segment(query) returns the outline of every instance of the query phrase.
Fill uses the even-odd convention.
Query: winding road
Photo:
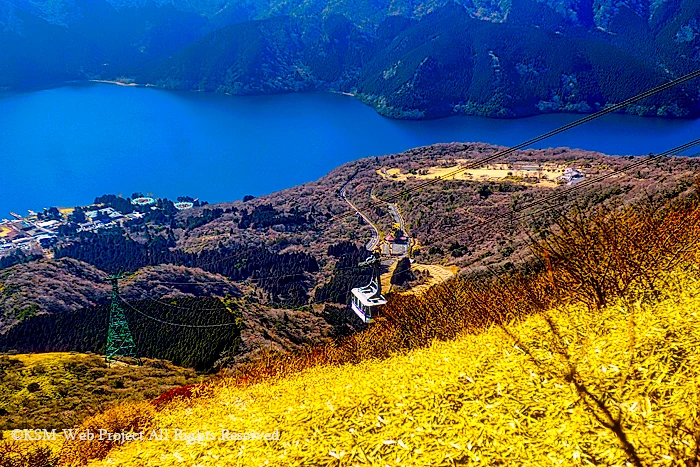
[[[431,265],[413,264],[411,269],[418,271],[426,271],[430,273],[430,279],[424,284],[412,288],[408,293],[420,295],[434,285],[444,282],[454,276],[459,270],[455,267],[446,267],[438,265]],[[379,232],[375,224],[352,203],[346,196],[345,184],[344,184],[339,193],[345,202],[373,228],[372,238],[366,245],[366,250],[373,251],[380,241]],[[398,259],[387,258],[382,261],[382,265],[387,268],[387,272],[381,275],[382,290],[391,290],[390,279],[398,263]],[[388,209],[394,220],[399,225],[401,230],[409,239],[409,245],[411,240],[405,229],[405,222],[399,211],[398,207],[392,203],[387,203]],[[408,246],[405,251],[401,254],[399,258],[405,257],[408,253]],[[375,201],[380,201],[373,194],[372,197]]]
[[[369,251],[374,251],[374,248],[378,245],[379,241],[379,232],[375,224],[353,204],[346,196],[345,191],[344,185],[340,191],[340,195],[347,204],[359,215],[363,218],[365,222],[371,226],[373,230],[372,239],[366,244],[365,248]]]
[[[404,221],[398,210],[396,204],[390,203],[386,203],[388,204],[388,208],[393,217],[395,222],[399,224],[400,226],[401,231],[404,232],[404,235],[408,236],[405,229]]]

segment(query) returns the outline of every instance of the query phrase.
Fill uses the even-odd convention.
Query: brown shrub
[[[590,308],[599,309],[618,297],[641,298],[649,295],[656,298],[667,274],[681,265],[689,263],[695,255],[700,239],[700,207],[695,199],[690,199],[666,205],[651,201],[616,210],[609,208],[599,210],[590,215],[577,210],[562,216],[556,221],[556,228],[541,239],[532,239],[532,250],[547,266],[552,287],[559,299],[565,302],[576,301],[586,303]]]
[[[288,375],[316,365],[335,365],[354,363],[373,358],[382,359],[394,353],[428,346],[434,340],[450,340],[465,332],[476,332],[567,303],[582,302],[597,310],[617,297],[644,297],[655,300],[669,272],[696,259],[696,251],[700,237],[700,202],[694,197],[665,206],[651,201],[616,210],[602,209],[590,215],[575,211],[558,219],[556,228],[539,238],[531,237],[531,245],[536,261],[534,265],[524,265],[519,269],[461,277],[434,287],[422,295],[392,295],[374,324],[364,331],[330,344],[306,348],[301,352],[285,355],[274,352],[264,352],[260,359],[237,368],[236,381],[240,384],[250,384],[266,378]]]
[[[66,440],[61,450],[60,456],[62,464],[73,465],[86,465],[90,460],[103,458],[119,443],[105,439],[98,440],[99,430],[106,430],[111,433],[136,433],[147,430],[152,426],[155,410],[151,404],[145,402],[120,405],[87,419],[76,429],[77,433],[91,432],[96,435],[94,440],[81,441],[77,438],[73,440]]]
[[[28,446],[28,442],[7,441],[0,439],[0,466],[5,467],[53,467],[58,465],[58,458],[52,450],[46,446]]]
[[[452,339],[462,332],[476,332],[492,325],[507,322],[517,317],[547,309],[550,305],[548,298],[549,283],[536,274],[527,275],[523,272],[508,276],[484,277],[477,279],[459,279],[432,288],[421,297],[410,295],[392,295],[379,318],[366,330],[325,345],[308,347],[294,354],[281,354],[277,352],[263,352],[258,360],[239,367],[236,373],[237,382],[244,385],[273,377],[279,377],[299,372],[314,366],[351,364],[370,359],[384,359],[395,353],[428,346],[434,340],[445,340]]]
[[[157,398],[151,401],[150,402],[156,410],[160,410],[172,401],[179,400],[189,400],[195,397],[200,397],[207,391],[211,389],[212,385],[208,383],[199,383],[201,384],[186,385],[173,388],[163,393]]]

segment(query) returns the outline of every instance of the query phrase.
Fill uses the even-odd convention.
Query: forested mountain
[[[25,262],[0,269],[0,351],[104,351],[111,288],[106,279],[110,273],[128,272],[120,285],[128,320],[144,356],[165,359],[203,369],[218,363],[235,364],[251,359],[263,349],[289,350],[349,333],[360,324],[348,307],[350,289],[369,283],[370,271],[357,265],[367,258],[366,242],[371,238],[371,227],[351,212],[340,190],[379,228],[381,239],[392,232],[393,219],[386,204],[378,201],[408,190],[393,201],[402,214],[406,231],[413,241],[412,257],[421,265],[445,265],[461,271],[512,268],[526,261],[530,254],[528,238],[557,219],[557,212],[547,213],[520,226],[512,221],[515,214],[528,213],[528,206],[542,204],[557,188],[556,178],[567,169],[581,170],[588,177],[602,176],[640,160],[564,148],[518,151],[502,159],[501,167],[486,166],[465,176],[416,187],[461,163],[474,162],[494,154],[499,148],[481,143],[452,143],[418,148],[402,153],[348,162],[319,180],[260,197],[169,212],[170,201],[157,199],[157,209],[120,227],[83,233],[69,227],[53,249],[53,258],[25,258]],[[586,186],[560,201],[562,211],[578,207],[586,211],[650,198],[671,199],[681,197],[694,186],[700,159],[679,157],[660,160]],[[184,330],[143,317],[130,306],[162,321],[187,325],[235,323],[234,329]],[[94,201],[132,208],[130,203],[116,196],[104,195]],[[463,227],[487,220],[491,222],[476,229]],[[397,286],[411,279],[395,273]]]
[[[71,80],[102,79],[147,83],[168,88],[244,94],[329,90],[353,93],[386,116],[401,118],[430,118],[458,114],[510,117],[557,111],[589,112],[700,67],[700,4],[694,0],[504,0],[352,1],[272,1],[98,0],[0,0],[0,44],[5,52],[0,57],[0,88],[13,90],[52,85]],[[627,110],[636,114],[683,117],[700,115],[699,84],[692,83]]]
[[[204,370],[211,369],[216,362],[231,364],[251,359],[263,348],[289,350],[322,340],[342,330],[346,323],[334,323],[334,316],[325,317],[332,309],[317,314],[305,307],[297,309],[279,309],[261,300],[255,292],[246,288],[244,295],[238,286],[221,276],[198,269],[164,264],[140,269],[121,281],[121,297],[127,304],[123,305],[141,357],[168,359],[176,364]],[[27,352],[76,351],[104,353],[109,319],[110,287],[105,273],[83,262],[68,258],[36,261],[0,270],[0,352],[15,351]],[[136,310],[166,322],[186,325],[185,327],[168,325],[139,314]],[[232,324],[200,330],[186,326]]]

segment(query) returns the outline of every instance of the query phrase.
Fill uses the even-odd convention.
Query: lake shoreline
[[[478,142],[509,148],[578,119],[575,115],[552,114],[512,120],[465,116],[435,120],[397,120],[385,118],[363,103],[336,92],[292,93],[262,96],[235,96],[235,100],[216,93],[172,91],[153,86],[80,81],[68,86],[0,99],[0,115],[4,116],[0,131],[0,153],[4,155],[4,167],[0,174],[0,213],[28,209],[40,210],[49,204],[72,206],[82,204],[101,193],[153,192],[172,199],[185,195],[216,202],[269,193],[317,179],[343,164],[357,159],[392,154],[437,143]],[[612,114],[532,146],[537,149],[566,147],[615,155],[643,155],[665,151],[698,137],[700,122],[642,118],[626,115]]]
[[[70,86],[90,84],[108,84],[128,88],[149,88],[173,92],[181,92],[202,93],[214,95],[223,95],[231,97],[244,97],[267,96],[294,94],[330,94],[351,97],[374,111],[378,115],[389,120],[400,121],[438,121],[464,117],[476,117],[499,121],[517,121],[540,116],[553,115],[575,115],[581,118],[592,114],[593,112],[554,111],[512,116],[497,116],[477,114],[468,114],[456,113],[432,117],[420,117],[382,112],[379,108],[371,103],[360,94],[329,89],[323,90],[297,91],[285,91],[268,93],[244,94],[221,93],[201,90],[174,89],[150,83],[125,82],[117,80],[99,79],[89,79],[85,80],[74,80],[33,88],[12,91],[8,90],[0,91],[0,97],[24,94]],[[653,120],[672,121],[700,121],[700,118],[650,115],[640,115],[619,111],[613,114]]]
[[[142,84],[131,82],[125,82],[113,80],[101,80],[93,79],[88,81],[92,83],[112,84],[125,87],[158,87],[147,83],[146,84]]]
[[[175,89],[148,83],[125,82],[116,80],[103,80],[93,79],[86,81],[92,83],[111,84],[126,87],[143,87],[169,91],[202,93],[238,97],[265,96],[291,94],[307,94],[326,93],[351,97],[372,109],[379,115],[390,120],[403,121],[438,121],[455,117],[477,117],[495,120],[514,121],[545,115],[576,115],[582,118],[595,112],[588,112],[556,111],[535,113],[524,115],[502,116],[483,115],[478,113],[470,114],[454,113],[450,115],[445,115],[433,117],[421,117],[409,116],[408,113],[396,115],[383,112],[360,94],[349,92],[333,90],[289,91],[253,94],[236,94],[197,90]],[[627,112],[619,111],[614,113],[620,115],[628,115],[634,117],[663,120],[700,121],[700,117],[685,117],[631,114]]]

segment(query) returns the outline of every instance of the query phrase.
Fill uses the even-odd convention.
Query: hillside
[[[105,410],[120,403],[152,399],[175,387],[202,382],[205,378],[197,375],[192,369],[179,368],[167,362],[147,359],[142,367],[137,367],[115,364],[108,368],[103,356],[71,353],[0,355],[0,416],[0,433],[4,430],[44,428],[51,429],[79,424],[87,417]]]
[[[0,5],[0,45],[9,52],[0,57],[0,90],[20,90],[56,85],[73,80],[102,79],[151,84],[167,88],[238,94],[252,94],[309,91],[340,91],[353,94],[384,115],[396,118],[423,119],[459,114],[514,117],[553,112],[591,112],[696,69],[700,60],[700,6],[692,0],[664,1],[641,0],[599,1],[472,0],[455,2],[440,0],[393,2],[329,2],[325,0],[272,2],[257,0],[243,3],[170,1],[81,0],[41,2],[26,0],[1,0]],[[626,110],[631,113],[667,117],[700,117],[697,82],[688,84]],[[617,83],[625,81],[624,96]]]
[[[513,267],[463,274],[415,295],[393,294],[369,327],[323,344],[307,346],[290,353],[266,351],[255,360],[223,373],[216,382],[178,388],[149,403],[127,403],[84,419],[78,431],[138,432],[140,438],[124,444],[112,441],[57,440],[50,453],[36,445],[10,441],[0,443],[0,454],[13,458],[44,456],[50,465],[166,465],[197,462],[202,465],[238,464],[379,465],[539,464],[549,463],[654,466],[660,457],[670,465],[696,465],[700,460],[700,422],[697,418],[698,343],[700,197],[697,186],[674,198],[656,196],[584,210],[574,208],[557,216],[553,224],[528,241],[532,259]]]
[[[236,285],[219,276],[176,266],[162,265],[143,269],[123,282],[122,297],[138,309],[163,320],[191,325],[232,322],[237,324],[229,328],[202,330],[175,329],[135,314],[128,308],[130,324],[141,356],[171,360],[177,364],[204,370],[223,364],[231,365],[253,359],[261,349],[293,350],[307,344],[322,342],[333,334],[334,326],[325,320],[322,313],[315,313],[308,309],[279,309],[260,303],[248,288],[242,292]],[[29,263],[4,270],[0,278],[0,303],[3,311],[0,336],[0,351],[39,352],[71,351],[104,353],[109,319],[109,284],[103,281],[106,274],[87,264],[71,259],[59,259]],[[210,284],[201,284],[201,281],[218,281]],[[200,345],[204,339],[208,346]]]
[[[567,148],[518,151],[497,163],[505,169],[491,177],[486,170],[474,171],[471,177],[443,180],[400,197],[395,201],[405,219],[408,232],[417,239],[420,252],[415,258],[419,263],[456,265],[463,271],[485,267],[497,267],[509,262],[517,263],[525,260],[527,225],[510,224],[510,214],[561,190],[555,182],[564,168],[576,168],[590,177],[601,176],[640,159],[608,156],[598,153]],[[383,234],[390,233],[392,221],[385,204],[375,201],[413,188],[439,174],[488,156],[503,148],[480,143],[451,143],[417,148],[401,153],[347,163],[317,181],[244,202],[239,201],[221,206],[250,212],[268,204],[284,214],[294,210],[313,213],[322,229],[295,229],[280,225],[270,228],[239,228],[240,213],[225,214],[178,237],[178,246],[186,250],[214,248],[218,243],[255,242],[283,246],[282,251],[307,251],[318,259],[322,271],[327,272],[333,261],[327,250],[335,242],[346,241],[364,245],[371,237],[371,229],[350,217],[336,219],[332,217],[348,212],[348,207],[336,194],[344,185],[348,197],[376,223]],[[675,198],[691,190],[700,162],[697,158],[676,157],[659,161],[642,168],[590,186],[565,199],[560,210],[565,211],[577,204],[584,210],[601,203],[630,202],[652,196]],[[458,231],[460,226],[495,219],[493,223],[472,231]],[[539,216],[542,229],[555,220],[550,216]]]
[[[180,324],[238,323],[230,332],[177,330],[125,310],[143,355],[203,369],[239,365],[257,357],[261,351],[291,351],[350,334],[363,327],[347,310],[349,289],[368,283],[368,270],[356,266],[368,256],[364,246],[371,237],[371,228],[355,216],[342,217],[350,208],[338,194],[344,187],[346,196],[378,226],[382,238],[392,232],[393,219],[386,203],[376,201],[416,186],[459,165],[491,155],[499,149],[482,143],[436,145],[345,164],[317,181],[245,201],[202,206],[185,211],[157,211],[122,228],[93,233],[68,233],[56,247],[53,257],[0,270],[0,350],[104,352],[110,288],[104,280],[110,272],[129,272],[121,284],[122,297],[136,309],[162,320]],[[433,276],[414,274],[416,291],[450,276],[443,271],[472,272],[487,269],[517,268],[531,260],[530,237],[556,222],[557,212],[537,215],[537,222],[510,223],[512,213],[529,214],[544,198],[563,189],[555,182],[565,169],[578,169],[588,177],[600,176],[640,160],[562,148],[516,152],[499,163],[472,170],[451,180],[443,180],[400,197],[395,201],[413,241],[414,272],[439,265]],[[700,159],[679,157],[666,159],[583,188],[561,201],[561,213],[577,206],[584,211],[651,198],[671,201],[692,192]],[[102,201],[130,205],[125,199],[100,196]],[[471,230],[460,227],[489,220],[488,224]],[[202,338],[211,345],[201,347]]]
[[[668,466],[693,458],[698,427],[690,416],[698,410],[696,387],[700,362],[696,348],[700,344],[698,276],[682,277],[669,293],[673,297],[654,305],[626,307],[616,303],[595,314],[575,305],[550,313],[562,340],[546,330],[548,325],[541,315],[503,329],[497,327],[479,335],[466,336],[381,361],[368,361],[354,366],[314,368],[296,376],[243,389],[226,384],[216,387],[212,394],[190,402],[176,403],[155,416],[148,427],[215,434],[214,441],[182,442],[135,442],[112,452],[101,465],[169,466],[182,463],[256,465],[268,462],[275,465],[490,465],[499,464],[544,465],[553,462],[571,465],[595,463],[613,466],[628,465],[625,453],[614,433],[596,422],[595,415],[604,417],[598,409],[586,409],[591,400],[576,390],[579,383],[622,417],[624,430],[644,464],[663,457]],[[220,440],[222,428],[234,433],[279,433],[279,442]],[[566,359],[553,350],[560,341],[577,370],[580,380],[566,382]],[[696,430],[687,434],[677,428],[684,426]]]

